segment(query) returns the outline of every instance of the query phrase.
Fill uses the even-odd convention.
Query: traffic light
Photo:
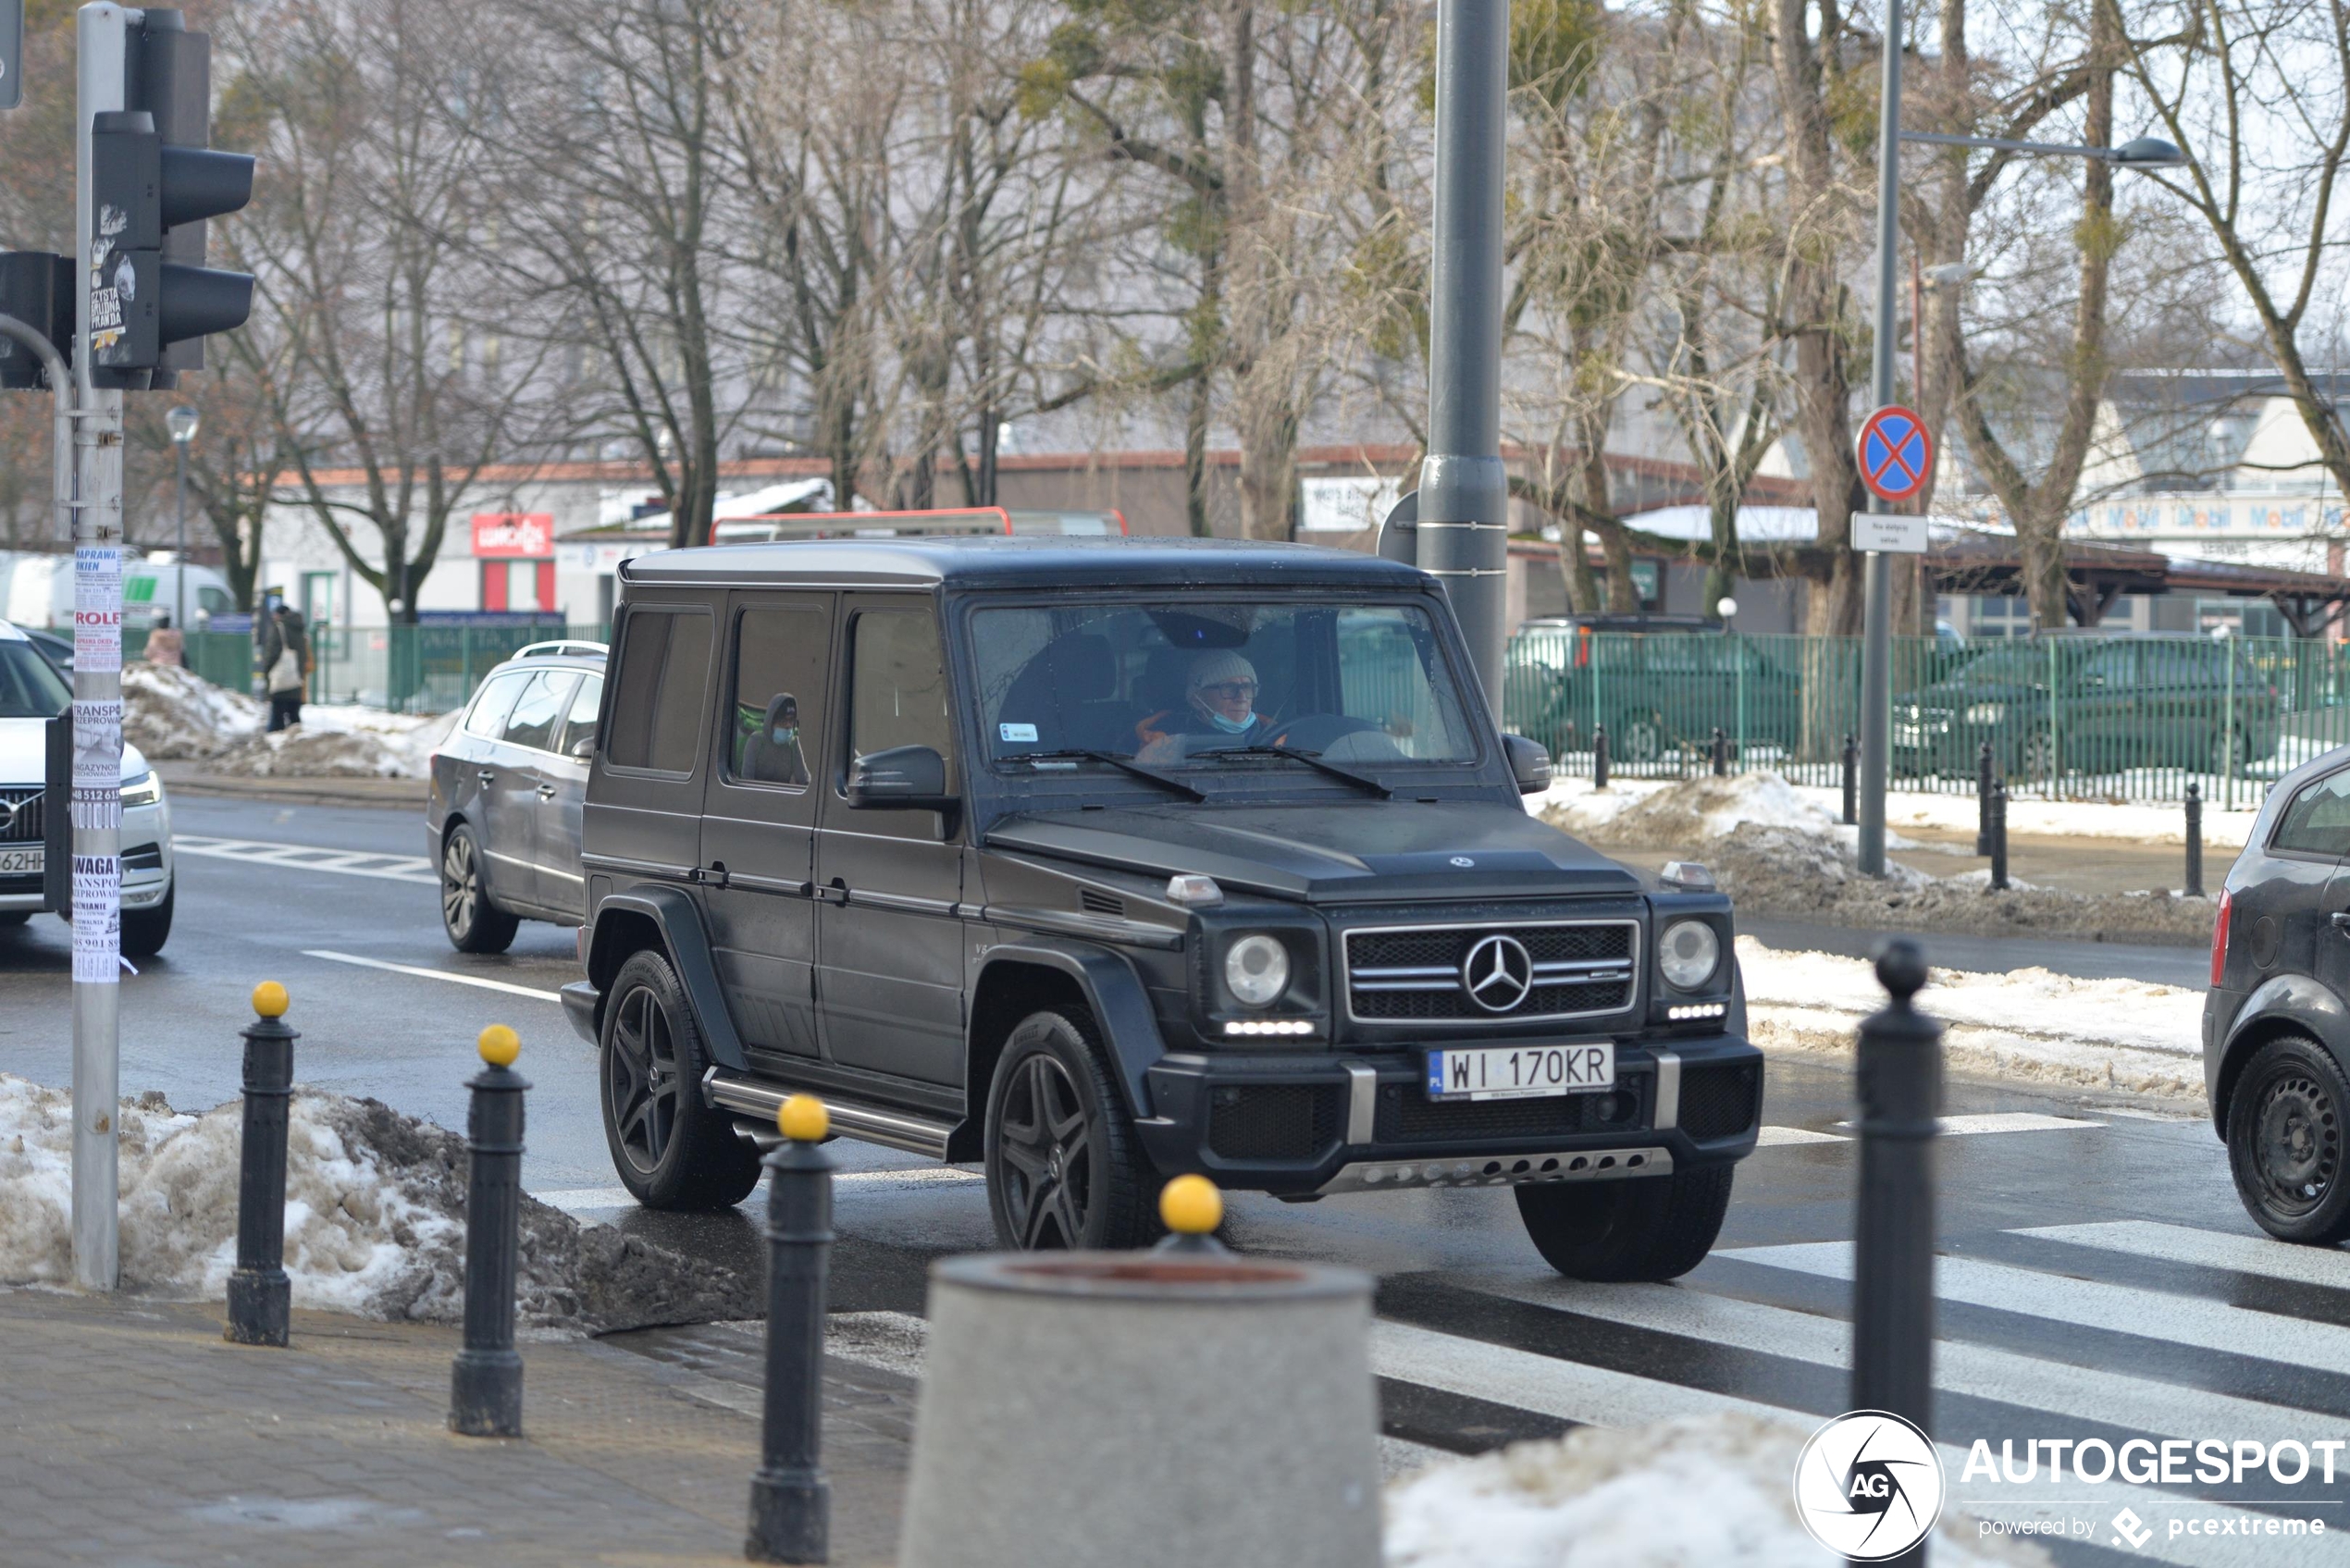
[[[184,31],[177,11],[150,9],[124,32],[126,109],[95,113],[89,132],[93,230],[90,237],[89,327],[93,385],[126,389],[175,387],[179,370],[203,367],[202,338],[242,325],[250,314],[253,277],[205,267],[205,219],[240,210],[251,198],[254,159],[209,150],[209,38]]]
[[[0,253],[0,313],[14,317],[43,334],[69,364],[74,360],[73,258],[46,253],[14,252]],[[39,389],[46,388],[46,377],[36,353],[11,339],[0,337],[0,389]]]

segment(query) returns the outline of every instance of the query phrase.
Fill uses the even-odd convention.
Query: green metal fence
[[[489,670],[527,644],[563,638],[607,642],[608,624],[482,626],[421,624],[369,628],[312,628],[314,664],[307,698],[313,702],[358,704],[416,713],[445,712],[464,703]],[[246,633],[189,632],[185,638],[187,665],[209,682],[238,691],[261,695],[254,643]],[[143,650],[147,632],[138,627],[125,631],[125,658],[138,658]]]
[[[1896,789],[1972,793],[1985,747],[2012,792],[2054,799],[2176,801],[2191,781],[2220,809],[2256,805],[2270,780],[2350,738],[2350,656],[2338,645],[2292,639],[2066,636],[2010,641],[1894,640],[1890,777]],[[1838,784],[1846,737],[1859,733],[1859,639],[1689,634],[1615,634],[1531,628],[1512,640],[1504,668],[1504,725],[1549,746],[1561,772],[1589,773],[1596,728],[1606,727],[1612,771],[1629,777],[1678,777],[1703,770],[1716,726],[1742,765],[1775,768],[1800,784]]]

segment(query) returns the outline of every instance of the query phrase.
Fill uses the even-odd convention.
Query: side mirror
[[[1546,792],[1552,782],[1552,765],[1550,756],[1542,746],[1527,737],[1515,735],[1503,735],[1504,749],[1519,791],[1523,796]]]
[[[595,751],[596,736],[592,731],[577,736],[572,741],[568,749],[569,756],[577,759],[589,759]]]
[[[959,802],[947,793],[946,762],[939,752],[928,747],[914,745],[893,747],[857,757],[851,761],[844,794],[851,808],[948,810]]]

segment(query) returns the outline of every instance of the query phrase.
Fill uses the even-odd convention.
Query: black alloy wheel
[[[2350,1087],[2330,1053],[2312,1040],[2290,1035],[2264,1045],[2245,1068],[2231,1101],[2227,1138],[2232,1177],[2248,1213],[2264,1228],[2284,1241],[2331,1245],[2350,1235],[2350,1183],[2344,1180],[2344,1110],[2350,1106]]]
[[[1032,1015],[1010,1032],[994,1076],[988,1109],[985,1164],[991,1212],[1001,1244],[1024,1251],[1129,1248],[1141,1245],[1155,1233],[1154,1202],[1159,1183],[1140,1151],[1118,1092],[1100,1064],[1091,1019],[1074,1007]]]
[[[440,867],[440,889],[444,932],[456,950],[476,954],[501,954],[511,945],[518,930],[519,918],[499,907],[489,896],[481,877],[481,856],[472,828],[461,822],[445,838]]]
[[[699,1027],[664,955],[649,949],[631,956],[613,979],[601,1034],[599,1079],[604,1125],[616,1172],[628,1191],[649,1208],[690,1210],[725,1208],[738,1203],[758,1184],[761,1172],[756,1144],[736,1133],[731,1114],[706,1105],[699,1086],[709,1062]]]

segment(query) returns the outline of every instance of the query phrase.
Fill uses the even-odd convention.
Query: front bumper
[[[1762,1053],[1740,1036],[1727,1034],[1618,1045],[1616,1088],[1611,1093],[1470,1103],[1431,1101],[1425,1093],[1421,1049],[1288,1056],[1170,1055],[1146,1070],[1154,1115],[1137,1121],[1136,1131],[1161,1173],[1200,1172],[1226,1186],[1298,1197],[1407,1186],[1485,1186],[1641,1177],[1741,1159],[1754,1148],[1762,1112]]]

